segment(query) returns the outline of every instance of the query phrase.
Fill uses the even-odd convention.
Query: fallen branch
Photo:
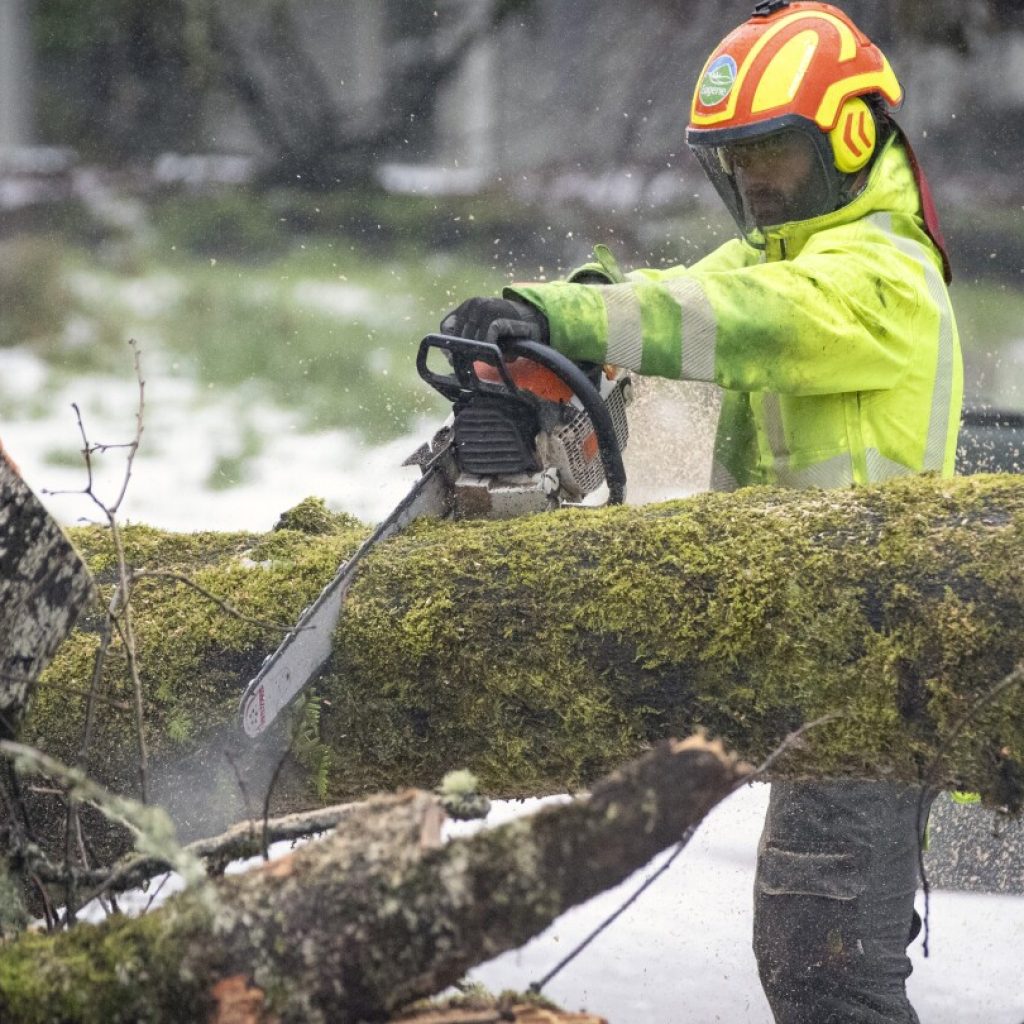
[[[441,812],[437,796],[419,791],[379,797],[352,810],[331,836],[240,876],[228,876],[197,891],[187,891],[139,920],[114,919],[55,937],[28,935],[0,950],[0,1017],[8,1024],[29,1020],[126,1021],[235,1020],[353,1023],[380,1018],[413,1000],[442,990],[475,964],[523,944],[565,910],[618,883],[680,837],[734,787],[747,770],[716,745],[696,737],[684,742],[666,741],[644,757],[597,783],[589,796],[443,846],[440,841]]]
[[[220,835],[195,841],[183,846],[185,856],[202,860],[209,875],[219,876],[231,862],[262,855],[265,842],[297,841],[319,835],[335,828],[360,805],[355,802],[281,816],[267,821],[265,825],[265,841],[263,822],[258,827],[250,822],[241,822]],[[51,883],[64,882],[70,873],[77,886],[95,890],[85,895],[84,903],[102,894],[123,892],[143,886],[158,875],[177,870],[174,858],[132,854],[110,867],[92,869],[54,864],[37,848],[27,847],[25,852],[32,871],[41,881]]]

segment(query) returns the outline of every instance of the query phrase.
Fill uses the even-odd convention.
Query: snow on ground
[[[772,1024],[772,1017],[760,988],[751,947],[753,879],[757,841],[767,803],[768,786],[759,783],[741,790],[713,811],[679,859],[634,905],[544,989],[547,994],[568,1009],[585,1008],[604,1014],[614,1024]],[[931,955],[925,960],[919,940],[910,950],[914,969],[908,988],[923,1024],[1021,1024],[1024,1020],[1024,984],[1019,963],[1024,934],[1024,898],[936,891],[931,898]],[[554,925],[528,945],[477,969],[472,975],[493,989],[524,988],[545,974],[615,908],[660,864],[660,858],[621,886],[562,916]]]
[[[413,435],[376,447],[341,429],[309,433],[301,428],[295,415],[245,393],[244,389],[203,393],[196,383],[160,366],[155,353],[147,358],[145,430],[120,518],[173,530],[269,530],[279,514],[309,495],[328,496],[329,505],[369,522],[378,521],[400,500],[418,476],[418,470],[400,464],[438,425],[425,423]],[[13,418],[3,423],[0,437],[25,478],[61,523],[100,519],[99,510],[83,495],[44,493],[82,490],[87,478],[77,451],[82,447],[72,403],[80,406],[90,443],[124,443],[132,440],[139,388],[134,381],[92,374],[78,379],[47,395],[48,408],[56,411],[42,418]],[[0,386],[9,395],[37,393],[46,371],[41,363],[27,351],[14,349],[2,353]],[[259,401],[259,451],[247,458],[240,481],[222,489],[208,486],[216,477],[218,461],[243,450],[245,417],[239,412]],[[94,460],[95,491],[109,504],[117,497],[124,472],[124,452],[117,449]]]
[[[714,809],[684,852],[666,873],[544,989],[545,994],[570,1010],[584,1008],[605,1015],[612,1024],[772,1024],[772,1017],[759,986],[750,941],[752,922],[751,897],[757,839],[767,802],[768,786],[754,783]],[[923,1024],[1020,1024],[1024,1019],[1024,986],[1019,961],[1024,939],[1024,897],[937,892],[931,898],[931,956],[924,960],[919,939],[910,951],[914,969],[908,988]],[[661,864],[664,854],[626,882],[560,917],[550,928],[527,945],[476,968],[470,976],[495,992],[508,988],[523,990],[548,972],[614,910]],[[179,879],[153,883],[147,893],[128,894],[121,902],[131,913],[156,904],[181,887]],[[535,810],[548,801],[496,802],[487,821],[487,828]],[[449,824],[448,837],[470,834],[477,825]],[[82,916],[91,921],[102,917],[101,909],[91,906]],[[278,842],[270,852],[279,855],[292,847]],[[229,871],[245,870],[255,860],[232,865]]]

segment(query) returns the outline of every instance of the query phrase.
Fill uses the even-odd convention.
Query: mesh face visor
[[[816,217],[832,211],[839,205],[845,178],[835,167],[826,136],[818,129],[792,125],[755,137],[729,139],[730,132],[704,132],[689,130],[687,139],[692,151],[743,233]]]

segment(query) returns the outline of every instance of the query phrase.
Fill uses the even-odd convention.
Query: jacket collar
[[[912,168],[905,149],[897,135],[892,135],[871,170],[866,185],[854,199],[839,209],[815,218],[787,223],[764,230],[756,229],[746,236],[746,241],[756,249],[763,250],[767,261],[796,257],[811,237],[819,232],[851,223],[878,212],[900,213],[919,216],[920,200]]]

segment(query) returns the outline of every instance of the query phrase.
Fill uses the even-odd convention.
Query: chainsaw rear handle
[[[580,401],[593,426],[609,492],[608,504],[622,504],[625,498],[626,475],[621,451],[609,411],[599,392],[576,363],[550,346],[529,339],[517,340],[503,345],[432,333],[422,340],[417,357],[417,369],[421,377],[451,402],[471,397],[473,393],[483,393],[521,395],[523,391],[512,381],[505,359],[521,357],[528,359],[548,370],[564,383]],[[453,375],[442,375],[430,370],[427,361],[431,349],[440,349],[451,357]],[[475,362],[482,362],[497,368],[501,383],[481,380],[474,367]]]

